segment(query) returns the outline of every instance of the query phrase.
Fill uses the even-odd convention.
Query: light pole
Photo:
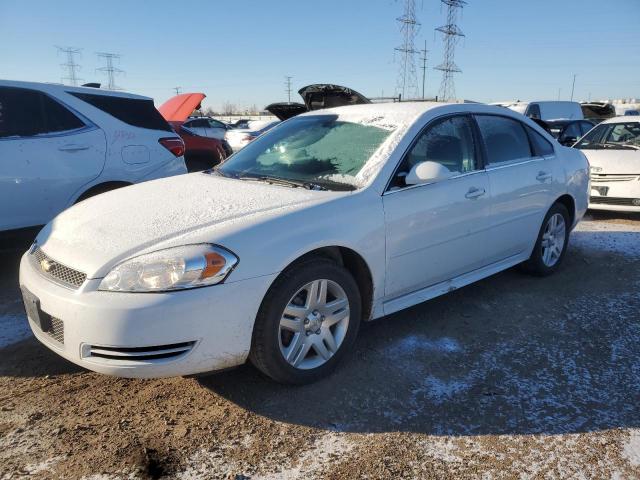
[[[575,82],[577,74],[574,74],[573,77],[573,81],[571,93],[571,101],[573,101],[574,95]]]

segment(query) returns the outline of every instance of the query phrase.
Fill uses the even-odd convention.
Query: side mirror
[[[433,183],[447,179],[454,175],[456,173],[449,171],[446,167],[439,163],[431,161],[426,161],[415,164],[405,178],[405,183],[408,185],[415,185],[427,183]]]

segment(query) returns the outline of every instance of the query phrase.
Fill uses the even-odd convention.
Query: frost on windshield
[[[312,122],[280,140],[257,157],[256,162],[262,171],[298,173],[308,177],[353,184],[355,177],[369,159],[389,135],[391,128],[338,121],[324,122]]]

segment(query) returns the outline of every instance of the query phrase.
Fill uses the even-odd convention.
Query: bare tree
[[[230,102],[226,101],[227,102],[224,102],[222,106],[223,114],[226,115],[231,115],[235,113],[236,111],[236,105]]]

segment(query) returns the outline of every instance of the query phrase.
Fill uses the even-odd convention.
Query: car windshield
[[[576,148],[583,149],[640,149],[640,122],[626,122],[624,123],[614,123],[600,124],[584,136],[576,146]]]
[[[309,185],[322,189],[337,190],[352,190],[358,188],[356,176],[393,130],[392,126],[376,124],[375,125],[346,120],[334,115],[315,115],[294,118],[276,127],[263,136],[252,142],[215,170],[222,175],[243,179],[255,179],[267,181],[278,180],[309,187]]]

